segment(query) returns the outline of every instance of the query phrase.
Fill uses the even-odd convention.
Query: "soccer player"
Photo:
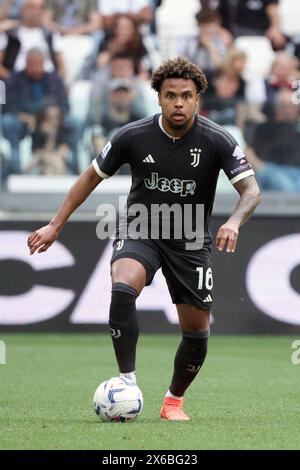
[[[210,331],[210,313],[213,302],[211,252],[212,238],[209,227],[209,223],[219,171],[223,169],[241,197],[233,213],[217,233],[216,244],[219,251],[235,252],[240,227],[251,215],[259,202],[259,189],[254,177],[254,173],[243,152],[229,133],[209,120],[196,114],[200,96],[207,87],[206,77],[198,67],[182,57],[166,61],[152,75],[152,87],[157,91],[162,113],[124,126],[106,146],[70,190],[62,206],[49,224],[34,232],[28,239],[30,254],[44,252],[52,245],[69,217],[101,181],[110,177],[125,163],[130,163],[132,174],[132,184],[127,203],[128,213],[137,203],[151,211],[145,225],[157,224],[157,218],[161,219],[162,225],[159,229],[159,236],[137,238],[129,235],[121,238],[121,226],[113,243],[112,268],[112,293],[109,318],[110,331],[121,377],[135,384],[135,367],[136,347],[139,334],[136,311],[136,299],[146,285],[150,284],[156,271],[161,267],[167,283],[171,297],[177,308],[182,335],[182,339],[175,356],[173,376],[159,415],[166,420],[189,420],[183,409],[183,396],[204,363]],[[202,225],[203,235],[193,242],[188,229],[181,238],[175,237],[178,221],[185,219],[185,214],[175,220],[179,212],[190,208],[192,233],[197,233],[198,225]],[[163,205],[175,209],[168,217],[152,216],[151,208]],[[168,237],[163,225],[167,218],[173,228]],[[202,206],[203,221],[199,223],[194,210]]]

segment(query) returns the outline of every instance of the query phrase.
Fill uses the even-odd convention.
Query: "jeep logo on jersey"
[[[196,149],[190,149],[190,154],[193,159],[191,163],[191,166],[196,167],[198,166],[200,161],[200,157],[201,149],[200,149],[194,148]]]
[[[151,178],[144,178],[145,186],[149,189],[158,189],[163,192],[170,191],[174,193],[180,193],[181,196],[187,196],[187,194],[193,195],[195,191],[196,186],[196,182],[193,180],[181,180],[176,178],[169,180],[168,178],[164,177],[159,178],[158,173],[151,172]]]

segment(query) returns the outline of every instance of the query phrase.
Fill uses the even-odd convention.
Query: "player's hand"
[[[56,228],[49,224],[37,230],[30,235],[27,242],[31,255],[35,253],[37,249],[39,253],[44,252],[51,246],[58,236],[60,232]]]
[[[235,252],[239,232],[239,228],[238,225],[232,222],[227,222],[219,228],[216,239],[216,245],[219,251],[223,251],[227,242],[227,247],[226,251],[229,252]]]

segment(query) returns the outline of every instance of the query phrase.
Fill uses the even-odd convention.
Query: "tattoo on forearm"
[[[260,193],[259,188],[254,176],[250,176],[245,178],[238,182],[234,185],[236,189],[240,195],[240,199],[231,217],[231,219],[237,220],[241,226],[252,214],[260,201]]]

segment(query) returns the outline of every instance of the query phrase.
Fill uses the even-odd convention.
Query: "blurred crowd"
[[[82,154],[90,161],[121,126],[159,111],[156,94],[148,86],[151,73],[165,58],[162,52],[156,21],[157,10],[166,0],[4,0],[0,0],[0,78],[5,84],[5,104],[1,106],[0,170],[4,184],[9,174],[62,175],[79,173],[82,169]],[[300,98],[300,35],[287,35],[282,30],[279,6],[280,0],[200,0],[195,18],[198,34],[181,38],[177,53],[185,56],[202,68],[207,76],[210,85],[201,100],[199,113],[228,128],[244,147],[263,190],[300,191],[300,124],[299,120]],[[249,45],[257,37],[272,50],[272,62],[264,75],[247,74],[248,55],[247,48],[239,47],[247,38]],[[90,47],[75,75],[70,77],[70,68],[82,51],[84,37],[88,38]],[[23,155],[26,146],[28,156]],[[66,43],[70,47],[66,54]]]

